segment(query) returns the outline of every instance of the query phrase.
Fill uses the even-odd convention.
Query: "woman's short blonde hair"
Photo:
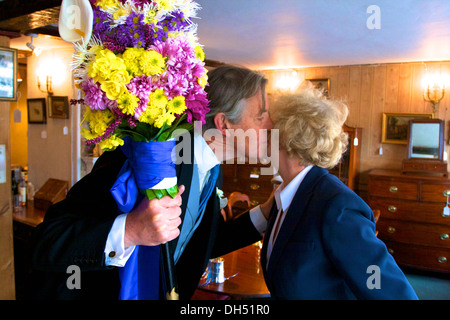
[[[298,158],[301,165],[313,165],[325,168],[332,168],[337,165],[348,144],[348,137],[342,128],[348,114],[348,108],[343,102],[330,100],[323,96],[322,92],[313,88],[311,84],[307,84],[301,88],[298,93],[285,93],[271,94],[269,99],[271,100],[270,109],[270,116],[274,124],[274,129],[279,129],[280,144],[280,148],[286,150],[287,154]]]

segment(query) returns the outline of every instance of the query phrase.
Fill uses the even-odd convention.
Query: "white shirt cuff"
[[[129,247],[125,249],[124,244],[125,226],[127,214],[122,214],[117,216],[110,231],[108,235],[106,244],[104,252],[105,252],[105,262],[106,266],[111,266],[124,267],[127,261],[131,255],[134,250],[135,246]]]
[[[264,216],[261,210],[259,205],[249,210],[251,211],[249,211],[250,218],[253,224],[258,231],[262,236],[265,231],[267,226],[267,220]]]

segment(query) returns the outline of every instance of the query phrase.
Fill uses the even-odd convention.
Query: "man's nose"
[[[268,116],[265,122],[264,127],[266,129],[273,129],[273,125],[274,126],[272,121],[270,117]]]

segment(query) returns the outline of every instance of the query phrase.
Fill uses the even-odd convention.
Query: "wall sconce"
[[[297,90],[301,83],[299,75],[295,70],[281,70],[277,73],[275,81],[275,88],[278,89],[282,91],[289,91],[293,92]]]
[[[49,95],[53,95],[52,81],[52,77],[51,75],[47,75],[46,78],[46,90],[42,90],[41,87],[40,77],[38,75],[37,78],[37,84],[38,88],[41,92],[46,93]]]
[[[17,88],[19,88],[23,81],[23,80],[19,72],[17,72]]]
[[[440,101],[444,98],[445,94],[445,82],[442,76],[437,75],[431,76],[427,75],[424,80],[423,84],[424,88],[424,100],[432,103],[433,113],[437,114],[439,107]]]
[[[54,89],[57,89],[64,81],[66,77],[67,70],[67,66],[63,63],[59,57],[55,55],[48,55],[43,57],[39,57],[37,62],[39,66],[36,70],[37,86],[40,91],[49,95],[54,95]]]

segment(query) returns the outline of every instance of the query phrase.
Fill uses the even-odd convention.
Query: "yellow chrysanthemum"
[[[125,70],[126,72],[126,66],[123,60],[119,58],[111,51],[107,49],[97,50],[95,60],[89,64],[88,69],[88,75],[96,82],[108,81],[111,75],[114,71]]]
[[[84,114],[84,119],[88,122],[89,126],[89,130],[85,128],[81,129],[81,133],[86,139],[91,140],[96,138],[104,134],[109,124],[110,124],[114,121],[114,117],[111,111],[107,109],[105,110],[98,110],[92,111],[88,106]]]
[[[141,114],[138,120],[141,122],[143,122],[153,125],[155,121],[162,113],[162,109],[157,107],[153,107],[150,105],[148,105],[146,110]]]
[[[142,48],[127,48],[123,54],[122,57],[123,60],[127,70],[133,76],[140,76],[142,75],[142,71],[140,70],[139,63],[140,58],[142,54],[145,50]]]
[[[196,57],[202,61],[204,61],[205,57],[205,54],[202,48],[200,47],[202,46],[196,46],[194,49],[194,51],[196,55]]]
[[[90,130],[85,128],[81,128],[80,133],[86,140],[91,140],[96,138],[100,135],[93,134]]]
[[[122,55],[122,58],[125,62],[126,63],[130,61],[133,61],[139,58],[145,50],[142,48],[127,48]]]
[[[162,55],[155,51],[151,50],[149,51],[144,51],[141,56],[140,58],[139,65],[141,70],[145,75],[149,76],[163,73],[164,72],[165,64],[165,60]]]
[[[97,55],[97,53],[101,51],[102,49],[103,51],[103,47],[99,45],[96,45],[92,46],[89,50],[89,52],[94,54]]]
[[[168,111],[174,114],[181,115],[187,108],[185,102],[185,97],[181,96],[177,96],[168,102],[168,108],[167,106]]]
[[[133,94],[128,92],[124,92],[119,96],[117,100],[119,110],[120,109],[121,109],[123,113],[130,115],[134,115],[135,111],[135,110],[138,106],[138,101],[139,101],[138,97]]]
[[[160,89],[156,89],[155,91],[150,94],[149,104],[150,106],[162,109],[166,107],[168,103],[168,98],[165,94],[164,90]]]
[[[162,109],[162,113],[155,119],[154,126],[158,128],[162,128],[165,124],[170,125],[171,125],[176,118],[175,117],[173,114],[164,109]]]
[[[124,8],[123,7],[119,7],[112,15],[112,18],[115,20],[121,19],[120,18],[125,16],[128,15],[128,11]]]
[[[205,73],[202,77],[198,78],[198,82],[200,86],[204,89],[206,86],[208,82],[208,79],[207,70],[205,67]]]
[[[113,135],[108,138],[104,140],[99,142],[98,145],[104,150],[113,150],[117,148],[118,146],[122,146],[124,143],[123,139],[120,138],[115,135]]]
[[[174,7],[175,4],[173,0],[160,0],[158,2],[157,0],[158,9],[160,10],[171,11],[175,8]]]
[[[99,7],[104,10],[112,9],[117,8],[119,7],[119,3],[118,0],[98,0],[96,4]]]
[[[156,26],[157,21],[155,20],[156,12],[155,10],[149,9],[144,11],[144,23],[149,24],[154,23]]]

